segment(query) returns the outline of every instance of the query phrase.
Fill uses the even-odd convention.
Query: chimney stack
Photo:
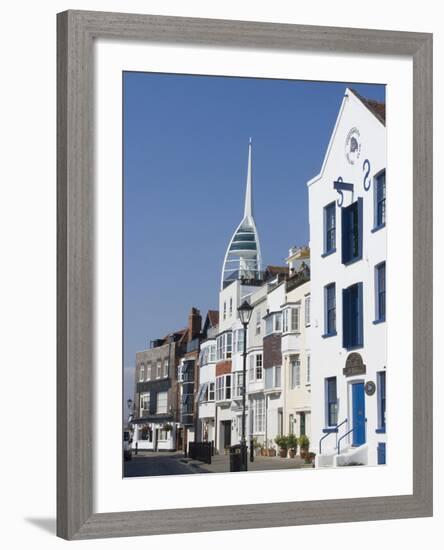
[[[200,334],[202,321],[201,317],[200,312],[197,308],[192,307],[190,313],[188,317],[188,341],[190,341]]]

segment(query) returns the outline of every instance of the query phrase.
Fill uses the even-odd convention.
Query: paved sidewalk
[[[248,470],[251,471],[277,470],[298,469],[305,467],[304,460],[298,456],[292,459],[288,458],[272,457],[268,457],[256,456],[253,462],[248,461]],[[180,461],[186,463],[191,466],[199,469],[200,472],[217,473],[230,472],[230,466],[229,455],[214,455],[212,458],[212,464],[207,464],[197,460],[193,460],[188,458],[180,459]]]

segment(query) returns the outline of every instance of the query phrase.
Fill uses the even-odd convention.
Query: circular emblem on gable
[[[348,133],[346,138],[345,147],[345,154],[347,159],[350,164],[354,165],[357,160],[359,159],[361,151],[361,141],[360,134],[359,130],[354,126]]]
[[[376,386],[374,382],[372,381],[367,381],[365,385],[365,393],[369,396],[373,395],[374,394],[376,390]]]

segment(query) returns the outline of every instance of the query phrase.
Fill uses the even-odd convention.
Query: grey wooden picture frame
[[[432,473],[433,440],[432,427],[432,330],[433,326],[432,245],[432,34],[268,23],[81,11],[67,11],[57,15],[57,144],[57,239],[58,253],[57,274],[58,314],[57,329],[57,534],[66,539],[77,539],[241,529],[431,516],[433,512]],[[109,513],[93,513],[93,445],[94,271],[95,267],[93,157],[93,43],[97,38],[129,39],[168,43],[199,44],[232,47],[343,52],[407,56],[413,60],[413,269],[413,325],[410,337],[413,342],[413,495],[302,502],[293,502]]]

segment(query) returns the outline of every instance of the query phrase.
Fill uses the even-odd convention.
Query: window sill
[[[323,253],[321,254],[321,258],[324,258],[329,256],[335,253],[336,252],[336,248],[335,248],[331,250]]]
[[[382,428],[377,428],[375,431],[376,434],[385,434],[386,432],[386,428],[384,427],[380,427]]]
[[[328,338],[333,337],[337,335],[337,333],[335,330],[334,332],[328,333],[323,334],[322,337],[323,339]]]
[[[355,258],[353,258],[349,260],[344,262],[344,261],[342,262],[344,266],[349,266],[354,264],[362,260],[362,253],[361,255]]]
[[[384,223],[378,226],[375,226],[372,230],[371,228],[371,233],[375,233],[380,230],[384,228],[385,228],[386,224]]]
[[[359,344],[357,345],[352,346],[346,347],[348,346],[342,346],[348,351],[352,351],[360,349],[361,349],[365,346],[363,344]]]
[[[377,319],[373,321],[373,324],[376,325],[380,324],[385,322],[387,320],[384,318],[380,319]]]
[[[322,430],[324,434],[331,433],[338,433],[338,428],[332,427],[330,428],[325,428]]]

